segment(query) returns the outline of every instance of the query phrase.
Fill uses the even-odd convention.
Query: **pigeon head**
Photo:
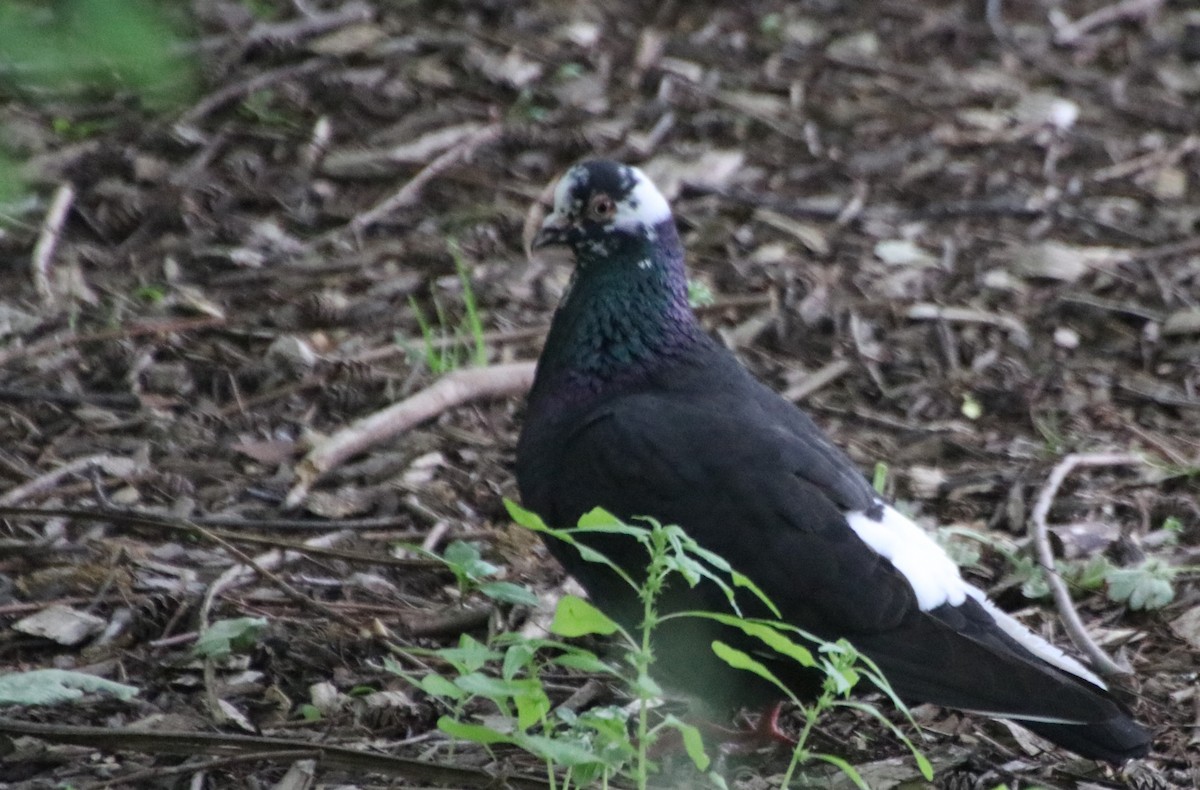
[[[555,190],[553,210],[545,219],[533,241],[534,248],[558,245],[571,248],[581,268],[605,260],[616,260],[636,256],[635,263],[645,260],[653,249],[659,246],[660,234],[667,232],[667,244],[678,245],[670,209],[665,199],[646,175],[639,168],[607,160],[588,160],[575,165],[564,174]]]
[[[561,385],[549,382],[570,381],[569,389],[594,391],[609,382],[629,380],[646,374],[705,338],[688,304],[683,248],[667,201],[644,173],[636,167],[606,160],[588,160],[571,167],[556,185],[553,211],[546,217],[532,244],[535,248],[556,245],[570,247],[577,262],[573,278],[557,310],[539,366],[538,393]]]

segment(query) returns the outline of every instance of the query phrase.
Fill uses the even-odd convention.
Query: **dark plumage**
[[[1080,755],[1117,762],[1147,753],[1150,736],[1092,673],[997,609],[961,577],[952,562],[920,528],[879,499],[855,466],[801,411],[756,380],[699,326],[688,304],[682,247],[666,201],[638,169],[604,160],[578,164],[563,177],[535,245],[562,244],[574,250],[577,270],[555,316],[537,372],[517,453],[517,476],[524,503],[552,526],[569,527],[595,506],[626,519],[641,515],[676,524],[756,582],[778,605],[787,621],[827,639],[846,637],[879,665],[901,697],[1011,718]],[[682,619],[667,623],[656,636],[656,670],[663,680],[718,707],[766,703],[778,692],[746,672],[736,672],[712,655],[708,645],[715,638],[761,652],[762,646],[711,622]],[[551,540],[549,548],[605,611],[634,627],[641,609],[633,594],[600,565],[582,562],[574,550]],[[665,609],[728,609],[717,590],[677,584],[666,592]],[[644,551],[621,537],[608,537],[593,544],[632,573],[645,563]],[[782,659],[771,667],[803,696],[814,691],[818,678]]]

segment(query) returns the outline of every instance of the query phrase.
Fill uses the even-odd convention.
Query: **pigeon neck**
[[[609,246],[576,250],[577,266],[568,292],[555,315],[540,364],[539,379],[558,379],[560,373],[577,385],[593,390],[604,384],[646,375],[661,359],[678,355],[705,337],[689,307],[682,249],[673,220],[668,219],[644,236],[626,236],[609,240]]]

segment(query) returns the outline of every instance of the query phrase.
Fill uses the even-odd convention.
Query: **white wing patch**
[[[1103,689],[1107,689],[1106,685],[1099,677],[1089,670],[1084,665],[1038,635],[988,600],[985,593],[972,585],[966,585],[966,594],[978,601],[1002,630],[1035,656],[1063,671],[1087,681]]]
[[[969,586],[962,578],[958,568],[945,552],[924,530],[903,514],[888,505],[880,503],[883,510],[880,520],[873,519],[863,512],[851,512],[845,515],[849,525],[859,537],[878,553],[889,560],[905,578],[913,589],[921,611],[928,611],[944,604],[961,605],[965,600]]]
[[[963,604],[968,596],[977,601],[1002,631],[1040,660],[1103,689],[1108,688],[1101,679],[1079,662],[1032,631],[988,600],[984,592],[963,580],[958,568],[945,552],[921,527],[892,507],[879,502],[883,509],[881,518],[876,520],[861,512],[851,512],[846,515],[847,523],[863,541],[897,568],[913,589],[921,611],[928,611],[944,604],[955,606]],[[1025,719],[1052,722],[1060,720],[1024,716]]]

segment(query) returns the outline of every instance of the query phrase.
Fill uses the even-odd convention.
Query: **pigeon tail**
[[[1118,764],[1130,759],[1143,757],[1148,753],[1152,738],[1150,732],[1124,713],[1104,721],[1085,724],[1068,724],[1015,720],[1024,727],[1064,748],[1084,757]]]

